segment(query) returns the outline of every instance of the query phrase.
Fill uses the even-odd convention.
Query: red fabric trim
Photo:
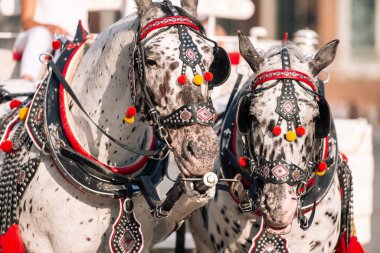
[[[262,73],[256,77],[252,83],[253,88],[255,88],[260,85],[264,83],[272,80],[283,79],[288,79],[297,80],[302,82],[306,84],[315,92],[317,92],[317,90],[312,78],[306,74],[295,70],[277,69],[275,70],[269,71]]]
[[[3,138],[1,139],[1,143],[2,142],[8,139],[9,135],[12,130],[14,126],[19,120],[18,114],[17,117],[14,118],[9,124],[6,128],[5,133],[3,136]]]
[[[0,236],[0,249],[1,253],[25,253],[25,249],[24,246],[19,229],[18,225],[17,224],[13,224],[4,235],[5,236]]]
[[[140,169],[148,162],[149,158],[145,156],[143,156],[139,159],[133,164],[129,166],[122,167],[118,167],[110,166],[101,162],[94,157],[85,150],[83,146],[79,143],[74,134],[72,130],[68,121],[65,104],[65,92],[64,88],[62,84],[60,84],[59,97],[59,107],[62,125],[67,138],[72,148],[81,154],[116,173],[125,174],[130,174]],[[79,49],[84,43],[84,42],[78,46],[68,60],[65,66],[62,74],[66,78],[66,73],[72,59]],[[154,137],[150,146],[150,150],[154,149]]]
[[[183,25],[191,27],[198,31],[202,30],[189,18],[185,16],[167,16],[169,17],[165,17],[157,19],[156,19],[146,25],[140,32],[140,39],[142,40],[146,38],[149,33],[157,29],[169,26],[179,25]]]

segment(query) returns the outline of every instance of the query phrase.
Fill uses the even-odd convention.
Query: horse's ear
[[[314,76],[318,75],[321,70],[322,70],[330,64],[331,64],[335,57],[338,44],[339,44],[339,40],[333,40],[322,47],[317,53],[309,64],[311,71]]]
[[[191,15],[195,17],[197,16],[197,14],[198,0],[181,0],[181,4],[182,8],[183,9]]]
[[[260,68],[264,62],[264,58],[258,53],[251,42],[247,36],[238,31],[239,43],[239,48],[240,52],[243,57],[248,63],[254,72],[257,72]]]
[[[151,1],[153,0],[137,0],[135,1],[137,6],[139,16],[141,17],[146,11],[154,7],[155,6],[153,2]]]

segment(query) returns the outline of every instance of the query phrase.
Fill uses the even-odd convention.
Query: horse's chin
[[[179,168],[186,177],[201,177],[205,174],[213,169],[215,161],[217,157],[218,148],[217,143],[217,138],[211,127],[195,125],[193,126],[183,127],[169,132],[172,141],[171,143],[175,160]]]
[[[292,224],[291,222],[290,224],[284,227],[278,227],[266,226],[266,229],[269,233],[279,235],[283,235],[287,234],[291,232]]]

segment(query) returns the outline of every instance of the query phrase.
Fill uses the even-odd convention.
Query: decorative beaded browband
[[[184,16],[168,16],[162,18],[156,19],[152,21],[145,26],[140,30],[140,40],[142,40],[146,38],[149,33],[157,29],[170,26],[179,25],[183,25],[194,28],[196,30],[200,32],[201,30],[194,22],[193,20],[188,17]]]
[[[317,91],[313,78],[312,78],[306,74],[295,70],[287,69],[277,69],[275,70],[269,71],[262,73],[256,77],[252,83],[252,88],[254,89],[258,86],[264,83],[272,80],[285,79],[290,79],[299,81],[304,83],[308,85],[314,92],[318,92]]]
[[[179,85],[183,85],[187,83],[186,68],[189,67],[191,68],[194,75],[193,84],[198,86],[202,85],[205,81],[210,83],[213,79],[213,73],[206,70],[202,62],[202,56],[197,46],[189,33],[189,29],[193,29],[201,34],[202,29],[190,18],[185,16],[177,16],[178,12],[171,5],[167,7],[172,9],[173,16],[169,16],[157,19],[149,23],[144,27],[140,31],[140,40],[149,39],[152,37],[147,38],[147,35],[151,32],[160,28],[175,26],[178,28],[178,32],[180,43],[179,49],[180,55],[179,57],[183,63],[181,71],[181,75],[178,77],[177,81]],[[203,75],[197,73],[196,66],[199,66],[203,74]]]

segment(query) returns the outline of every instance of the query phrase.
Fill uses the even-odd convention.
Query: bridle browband
[[[145,27],[140,30],[140,40],[144,40],[150,32],[151,32],[160,28],[169,27],[171,26],[182,25],[193,28],[199,32],[201,32],[201,30],[198,26],[193,20],[188,17],[184,16],[168,16],[170,17],[165,17],[157,19],[154,20],[148,23]]]

